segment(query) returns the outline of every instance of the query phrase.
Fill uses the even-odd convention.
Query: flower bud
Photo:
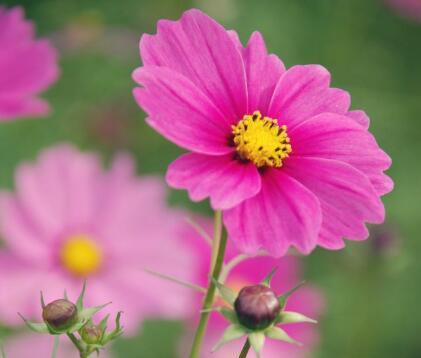
[[[82,328],[81,332],[81,336],[84,342],[88,344],[94,344],[99,343],[102,337],[102,331],[99,326],[95,325],[86,325]]]
[[[54,330],[60,331],[64,331],[75,323],[77,319],[77,307],[71,302],[65,299],[59,299],[50,303],[43,308],[42,316],[44,321]]]
[[[278,299],[276,295],[271,288],[263,285],[245,286],[240,292],[234,303],[234,307],[239,321],[242,325],[250,329],[259,330],[267,327],[274,322],[281,309]]]

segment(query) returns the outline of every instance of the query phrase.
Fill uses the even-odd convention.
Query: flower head
[[[44,307],[42,313],[42,317],[45,323],[53,329],[59,331],[65,331],[69,327],[73,325],[77,320],[78,316],[77,309],[76,305],[66,299],[57,299]]]
[[[190,281],[193,274],[194,256],[181,242],[181,230],[186,225],[183,212],[169,208],[166,204],[164,184],[157,178],[151,177],[136,178],[131,158],[123,154],[117,156],[108,171],[103,170],[98,157],[93,154],[82,153],[70,145],[58,145],[41,153],[35,164],[21,164],[16,171],[16,189],[14,193],[2,192],[0,196],[0,232],[6,243],[0,251],[0,280],[5,290],[0,290],[0,320],[9,324],[21,324],[15,312],[19,311],[30,320],[39,316],[39,308],[34,299],[41,289],[49,301],[61,297],[65,288],[71,297],[78,294],[82,282],[87,279],[89,287],[85,300],[88,305],[112,301],[114,306],[125,312],[122,320],[127,333],[133,334],[143,319],[151,316],[177,318],[184,317],[187,313],[191,297],[185,289],[166,281],[159,280],[147,273],[145,269],[170,274]],[[14,310],[10,310],[10,302],[14,302]],[[107,314],[108,307],[103,310]]]
[[[48,104],[37,96],[56,80],[58,76],[57,57],[55,50],[47,40],[34,39],[34,27],[32,23],[24,19],[24,13],[22,7],[17,7],[10,9],[0,6],[0,120],[10,120],[18,117],[39,116],[46,115],[49,110]]]
[[[330,73],[320,65],[298,65],[286,70],[281,60],[275,55],[268,54],[261,33],[253,33],[246,47],[241,44],[235,32],[227,30],[199,10],[189,10],[177,21],[159,20],[157,35],[143,35],[140,42],[140,51],[144,66],[134,71],[133,78],[141,86],[134,90],[135,99],[148,115],[147,122],[163,136],[189,151],[170,165],[167,174],[167,181],[172,187],[188,190],[191,200],[198,201],[209,197],[212,208],[224,210],[224,222],[230,237],[243,252],[254,254],[262,249],[275,256],[283,256],[291,245],[303,253],[309,253],[318,245],[330,249],[339,249],[344,247],[343,236],[356,241],[364,239],[369,235],[364,222],[381,223],[384,218],[384,207],[379,197],[393,189],[393,182],[382,172],[390,166],[391,160],[378,146],[374,138],[368,131],[369,119],[363,111],[350,111],[350,95],[343,90],[330,87]]]

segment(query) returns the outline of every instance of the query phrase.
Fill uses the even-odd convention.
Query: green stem
[[[250,343],[248,339],[247,339],[240,353],[239,358],[246,358],[250,349]]]
[[[54,337],[54,341],[53,348],[51,356],[51,358],[56,358],[57,356],[58,349],[59,343],[59,336],[57,335],[55,336]]]
[[[76,337],[73,333],[67,333],[67,335],[72,342],[78,350],[80,355],[80,358],[86,358],[90,355],[89,354],[84,348],[81,343]]]
[[[210,314],[210,309],[212,306],[215,298],[216,288],[214,280],[218,281],[220,276],[224,260],[225,251],[227,239],[226,235],[222,235],[222,216],[221,211],[215,211],[214,236],[212,246],[211,266],[212,277],[209,281],[207,290],[202,307],[202,311],[191,349],[190,358],[199,358],[200,351]]]

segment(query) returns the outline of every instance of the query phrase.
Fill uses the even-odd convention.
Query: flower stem
[[[78,350],[80,355],[80,358],[87,358],[89,355],[89,353],[85,351],[85,350],[81,343],[76,337],[73,333],[67,333],[67,335],[72,342]]]
[[[54,337],[53,349],[52,351],[51,358],[55,358],[57,357],[57,353],[59,344],[59,336],[57,335],[55,336]]]
[[[250,347],[250,343],[248,339],[247,339],[240,353],[239,358],[246,358],[248,354]]]
[[[227,239],[227,235],[222,235],[222,215],[221,211],[215,211],[214,232],[214,236],[212,244],[211,266],[212,278],[210,278],[207,290],[202,307],[202,311],[191,349],[190,358],[199,358],[200,351],[210,314],[210,308],[212,307],[215,296],[216,288],[214,281],[218,281],[220,276],[224,260],[225,251]]]

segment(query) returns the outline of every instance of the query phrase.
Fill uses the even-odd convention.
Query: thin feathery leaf
[[[145,272],[152,275],[165,280],[175,283],[188,288],[193,289],[201,293],[206,293],[206,289],[205,288],[198,285],[192,284],[170,276],[148,269],[144,269]]]
[[[202,226],[197,223],[190,217],[186,217],[185,219],[189,225],[191,225],[196,232],[205,240],[207,244],[212,245],[212,239],[207,233]]]

